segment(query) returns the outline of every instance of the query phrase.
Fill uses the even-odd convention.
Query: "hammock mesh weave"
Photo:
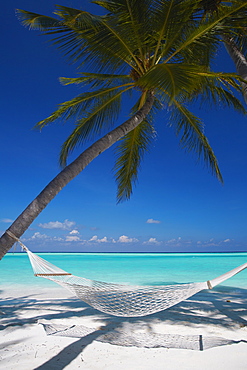
[[[33,270],[35,275],[51,280],[66,288],[74,294],[80,299],[94,308],[102,312],[116,316],[133,317],[149,315],[166,309],[188,298],[204,289],[211,289],[218,284],[247,268],[247,263],[233,270],[210,281],[198,283],[182,284],[159,286],[137,286],[106,283],[75,276],[61,269],[29,251],[23,244],[22,246],[28,254]]]

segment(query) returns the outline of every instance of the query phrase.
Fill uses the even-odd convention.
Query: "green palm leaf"
[[[117,197],[118,202],[120,202],[129,199],[133,191],[133,187],[137,180],[140,167],[145,154],[149,149],[150,145],[156,134],[153,125],[154,117],[158,110],[162,110],[162,105],[157,98],[155,100],[153,106],[147,118],[136,128],[127,135],[123,137],[117,146],[115,151],[117,157],[114,169],[116,181],[118,186]],[[140,98],[132,109],[132,115],[142,106],[145,100],[146,95],[144,92]]]
[[[133,185],[136,183],[138,175],[138,171],[140,167],[141,160],[148,149],[152,138],[154,137],[154,129],[152,125],[145,119],[138,127],[133,130],[122,139],[116,150],[117,158],[114,168],[118,189],[117,196],[118,202],[120,202],[130,198],[133,190]]]
[[[84,93],[72,99],[61,104],[59,108],[55,111],[47,118],[37,123],[35,127],[38,128],[42,128],[47,125],[54,121],[59,119],[63,120],[67,120],[73,118],[77,121],[79,117],[84,116],[86,111],[91,108],[95,101],[107,100],[108,97],[112,95],[114,91],[120,90],[120,94],[132,88],[134,84],[130,83],[121,86],[111,87],[113,88],[100,89],[96,91]]]
[[[245,9],[247,9],[247,3],[242,0],[237,0],[232,2],[229,6],[222,7],[217,15],[217,16],[211,18],[206,22],[201,24],[198,28],[194,29],[191,27],[192,33],[188,27],[187,30],[186,39],[182,38],[180,41],[180,45],[177,45],[176,50],[170,54],[168,58],[163,63],[167,63],[184,51],[189,50],[193,44],[198,42],[203,43],[212,41],[224,32],[229,26],[227,22],[231,21],[235,17]]]
[[[119,24],[114,18],[105,16],[96,16],[92,15],[88,12],[83,11],[61,6],[57,6],[58,10],[54,13],[61,18],[60,23],[54,19],[52,24],[49,17],[49,22],[42,16],[28,12],[19,10],[19,16],[22,20],[23,24],[27,26],[44,30],[46,34],[50,34],[59,33],[59,37],[54,39],[53,42],[58,45],[61,50],[75,62],[81,59],[85,59],[85,62],[91,65],[97,64],[97,68],[102,67],[106,70],[108,66],[115,69],[120,67],[124,62],[129,64],[130,56],[141,69],[142,67],[138,59],[135,54],[136,46],[136,41],[133,37],[128,24]],[[60,35],[62,31],[65,35]],[[128,31],[128,37],[125,36]]]
[[[163,90],[169,95],[171,100],[180,92],[184,90],[185,91],[190,92],[194,90],[196,85],[197,87],[200,83],[202,76],[198,74],[198,70],[204,68],[199,66],[180,64],[159,64],[155,66],[151,69],[143,76],[138,80],[137,85],[145,89],[158,89]]]
[[[61,150],[60,159],[60,163],[62,166],[66,165],[67,158],[69,154],[74,148],[87,140],[92,139],[102,133],[102,131],[108,131],[118,118],[120,112],[121,104],[121,100],[123,93],[127,91],[133,87],[128,87],[123,90],[117,92],[113,91],[109,91],[106,93],[100,96],[100,100],[95,98],[90,102],[92,106],[88,106],[83,115],[81,111],[80,117],[83,117],[78,120],[75,128],[64,143]],[[80,112],[82,109],[80,106]]]
[[[63,27],[60,20],[50,17],[41,15],[36,13],[30,12],[24,10],[16,9],[16,13],[19,19],[24,26],[34,30],[40,30],[49,29],[53,28],[60,29]]]
[[[242,29],[245,34],[244,14],[247,10],[247,3],[242,0],[234,0],[230,3],[222,3],[217,12],[207,16],[202,16],[202,0],[97,0],[92,2],[108,10],[104,16],[94,15],[86,11],[63,6],[56,6],[55,15],[57,19],[19,10],[18,13],[24,25],[52,36],[52,41],[64,54],[81,67],[86,64],[91,70],[74,78],[60,78],[62,85],[76,84],[84,87],[89,85],[89,90],[62,104],[47,118],[38,123],[37,127],[41,128],[56,120],[74,120],[75,126],[62,147],[60,161],[64,165],[70,152],[77,146],[102,134],[113,126],[120,113],[122,96],[135,90],[141,96],[130,113],[135,114],[145,101],[148,91],[155,95],[155,103],[159,109],[161,104],[171,112],[171,121],[176,128],[181,144],[186,150],[196,152],[209,166],[218,179],[222,180],[217,161],[205,135],[202,122],[186,108],[186,103],[191,103],[198,99],[202,102],[220,103],[231,106],[245,114],[243,106],[234,94],[232,90],[239,92],[242,80],[235,74],[214,73],[210,71],[210,64],[218,48],[222,31],[237,39],[237,30]],[[155,105],[149,116],[120,142],[117,150],[116,177],[118,185],[118,200],[128,199],[132,191],[132,186],[136,181],[141,161],[149,145],[154,133],[152,117],[156,109]],[[245,44],[241,38],[243,49]]]
[[[171,125],[176,127],[176,133],[179,137],[180,134],[180,142],[183,148],[189,152],[194,151],[197,155],[199,159],[203,158],[203,163],[207,164],[211,169],[213,174],[223,183],[223,180],[218,164],[216,157],[206,137],[203,132],[204,130],[204,126],[202,122],[186,108],[177,101],[174,101],[174,108],[171,115],[170,119]]]
[[[115,84],[123,84],[127,82],[131,82],[131,77],[128,75],[107,74],[93,73],[87,73],[83,72],[85,73],[81,73],[82,77],[72,78],[68,78],[62,77],[61,76],[60,81],[63,85],[76,84],[81,84],[83,85],[90,84],[92,88],[99,87],[99,86],[103,87]]]
[[[156,21],[152,26],[154,35],[156,39],[156,43],[153,61],[153,65],[158,63],[164,56],[168,54],[176,48],[176,44],[182,40],[184,40],[184,34],[187,28],[186,22],[191,33],[191,29],[197,29],[199,25],[197,21],[192,21],[191,16],[193,12],[193,9],[196,9],[198,5],[198,1],[180,1],[174,0],[172,1],[158,1],[154,9],[154,18]],[[180,20],[183,19],[183,22]]]
[[[83,59],[90,65],[94,65],[98,69],[104,67],[106,70],[108,65],[115,69],[121,65],[129,55],[124,44],[119,41],[105,25],[105,17],[101,16],[95,16],[87,12],[66,7],[61,6],[57,6],[55,13],[60,19],[48,17],[25,11],[18,10],[18,15],[24,25],[34,29],[38,29],[42,31],[46,34],[59,34],[59,37],[53,38],[53,43],[58,46],[61,51],[74,62]]]
[[[222,74],[216,74],[220,77],[216,77],[211,78],[207,77],[204,77],[206,81],[201,86],[201,94],[199,95],[197,94],[198,99],[200,99],[202,103],[206,103],[208,105],[212,104],[215,106],[231,107],[238,111],[242,114],[247,114],[246,110],[242,103],[233,93],[233,89],[241,93],[241,85],[235,78],[233,78],[229,74],[229,78],[225,76],[219,76]],[[193,93],[191,97],[193,100]],[[241,82],[241,79],[237,79]]]

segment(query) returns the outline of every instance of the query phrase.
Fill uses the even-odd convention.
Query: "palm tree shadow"
[[[64,357],[62,353],[66,352],[66,362],[65,366],[77,356],[83,352],[84,348],[95,340],[101,341],[102,333],[111,333],[122,328],[127,324],[130,325],[144,323],[151,331],[153,323],[157,322],[161,324],[169,323],[170,324],[174,323],[181,325],[193,326],[202,322],[206,325],[211,326],[231,327],[236,324],[242,326],[247,325],[247,321],[242,317],[247,315],[247,307],[246,290],[239,290],[233,294],[235,300],[240,302],[229,302],[222,300],[222,290],[219,289],[212,294],[207,294],[205,302],[205,295],[199,293],[195,296],[165,311],[142,318],[129,318],[113,317],[109,315],[100,314],[95,310],[97,315],[95,321],[105,322],[104,330],[99,329],[79,339],[65,348],[58,354],[44,364],[37,368],[37,370],[43,370],[48,368],[57,362],[59,358]],[[210,347],[229,344],[235,344],[241,342],[247,343],[246,339],[237,341],[216,338],[210,343],[205,343]],[[200,335],[198,345],[200,350],[206,349],[204,347],[202,335]],[[194,314],[200,309],[201,315]],[[212,308],[214,308],[215,318],[212,314]],[[218,318],[219,311],[223,316]],[[93,309],[90,309],[90,315]],[[68,350],[70,354],[68,357]],[[241,317],[239,313],[241,312]]]
[[[202,323],[208,327],[232,328],[236,325],[241,326],[247,325],[247,290],[245,289],[230,290],[231,301],[226,299],[226,292],[222,288],[211,293],[205,292],[199,293],[187,300],[176,305],[164,311],[144,317],[138,318],[134,318],[116,317],[101,313],[75,298],[48,300],[41,300],[25,296],[15,300],[10,298],[2,301],[2,306],[1,311],[5,312],[5,317],[2,327],[18,325],[28,325],[31,323],[36,323],[40,320],[49,320],[60,321],[65,319],[66,323],[71,322],[73,327],[76,318],[76,322],[83,322],[83,320],[88,318],[92,319],[95,324],[99,324],[95,330],[74,341],[63,349],[53,357],[35,369],[36,370],[54,369],[58,362],[61,369],[65,367],[75,359],[78,355],[82,354],[84,349],[95,340],[101,341],[102,335],[106,337],[113,332],[119,332],[127,326],[134,328],[134,324],[139,327],[145,327],[146,331],[154,332],[154,326],[169,327],[173,324],[184,326],[192,328]],[[30,319],[24,319],[19,316],[22,309],[33,311],[38,306],[42,306],[42,314],[36,309],[37,315],[30,315]],[[215,346],[220,345],[237,343],[240,341],[229,341],[225,342],[215,342]],[[206,349],[200,342],[199,345],[199,350]],[[131,345],[135,345],[133,341]]]
[[[240,327],[244,327],[247,326],[247,319],[244,318],[245,317],[247,318],[247,303],[246,294],[247,290],[243,289],[242,290],[238,289],[236,290],[234,301],[230,300],[233,298],[224,300],[220,299],[216,299],[212,301],[212,303],[216,309],[230,319],[230,321],[237,323]],[[241,291],[245,295],[245,299],[240,303],[239,300],[240,296],[242,298],[242,294],[240,295]],[[227,290],[223,287],[218,289],[219,292]]]
[[[96,331],[70,344],[66,347],[62,349],[59,353],[43,364],[38,367],[37,367],[33,370],[46,370],[56,368],[58,361],[61,367],[59,368],[63,369],[64,368],[72,362],[78,355],[82,353],[83,349],[91,343],[98,338],[99,334],[102,334],[101,330],[96,330]]]

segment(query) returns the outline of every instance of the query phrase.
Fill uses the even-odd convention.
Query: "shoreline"
[[[134,254],[145,254],[150,255],[154,254],[167,255],[167,254],[174,255],[183,255],[192,254],[199,255],[203,254],[208,255],[214,254],[212,255],[218,254],[222,255],[223,254],[247,254],[247,251],[217,251],[209,252],[205,251],[195,252],[191,251],[187,252],[180,252],[168,251],[164,252],[156,251],[151,252],[143,251],[134,251],[122,252],[108,251],[104,252],[104,251],[100,252],[82,251],[81,252],[75,251],[66,251],[62,252],[54,251],[46,251],[42,250],[40,251],[36,250],[32,250],[32,252],[42,254],[69,254],[100,254],[104,255],[105,254],[118,254],[122,255],[127,254],[125,255]],[[23,251],[15,252],[17,251],[9,251],[5,254],[7,255],[24,254],[26,253]]]
[[[1,289],[1,334],[0,345],[1,367],[7,370],[27,370],[40,369],[44,370],[61,369],[72,370],[76,369],[99,370],[122,370],[128,368],[135,370],[163,369],[167,367],[172,370],[183,369],[203,369],[231,370],[235,368],[239,370],[246,370],[247,360],[247,290],[239,288],[226,290],[215,287],[213,291],[203,291],[180,303],[164,311],[149,316],[134,318],[116,317],[104,314],[92,308],[73,296],[66,290],[61,287],[32,289],[23,286],[23,290],[17,289]],[[201,347],[190,349],[191,341],[198,337],[201,341]],[[54,335],[47,335],[45,327],[49,333]],[[146,348],[152,344],[154,348]],[[70,336],[60,336],[66,334]]]

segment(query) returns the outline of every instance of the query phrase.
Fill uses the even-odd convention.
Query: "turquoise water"
[[[153,284],[158,285],[172,283],[184,283],[205,281],[216,277],[238,266],[247,262],[247,253],[166,253],[162,254],[114,253],[38,253],[38,255],[61,268],[75,275],[101,281],[142,285]],[[28,287],[43,286],[54,286],[55,284],[45,279],[34,277],[27,254],[23,253],[7,254],[0,262],[0,290],[7,286],[18,287],[20,285],[24,285]],[[226,281],[222,285],[247,289],[247,269],[237,275]]]

